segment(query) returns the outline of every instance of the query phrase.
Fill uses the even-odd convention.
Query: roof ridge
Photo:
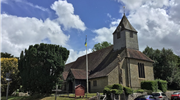
[[[103,50],[111,47],[112,46],[114,46],[112,45],[110,46],[109,46],[105,48],[92,52],[88,53],[87,55],[89,55],[93,53],[99,52]],[[85,55],[80,56],[76,59],[86,56],[86,53]],[[74,60],[74,62],[75,62],[75,61]]]

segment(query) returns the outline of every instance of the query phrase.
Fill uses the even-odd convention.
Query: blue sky
[[[112,34],[115,29],[119,23],[123,15],[123,6],[126,6],[125,12],[130,22],[133,26],[138,32],[138,39],[140,51],[143,51],[146,46],[152,47],[155,49],[162,49],[163,47],[167,48],[172,49],[175,54],[180,55],[180,18],[180,14],[178,13],[180,1],[176,0],[110,0],[70,0],[1,0],[1,19],[2,21],[1,25],[2,29],[1,32],[2,36],[1,47],[1,51],[10,53],[16,56],[19,56],[21,51],[30,46],[28,45],[32,45],[42,43],[40,42],[61,45],[71,51],[67,63],[74,61],[80,56],[85,55],[85,47],[84,45],[86,34],[88,39],[88,52],[91,52],[94,44],[101,42],[106,41],[113,43],[113,38]]]

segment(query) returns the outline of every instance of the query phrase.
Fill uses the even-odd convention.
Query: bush
[[[110,98],[111,94],[111,93],[118,94],[122,94],[123,92],[123,86],[120,84],[115,84],[113,85],[109,85],[104,87],[103,94],[106,94],[108,99],[108,100],[112,99]]]
[[[145,91],[143,89],[139,89],[138,88],[137,93],[143,93]]]
[[[111,91],[110,92],[111,88],[105,87],[103,91],[103,94],[109,94]]]
[[[117,92],[114,94],[122,94],[123,92],[123,86],[120,84],[114,84],[112,87],[112,89],[117,89]]]
[[[112,86],[110,85],[106,86],[105,85],[103,92],[103,94],[106,94],[108,99],[108,100],[111,99],[110,94],[111,96],[111,92]]]
[[[141,84],[141,89],[153,90],[151,91],[156,92],[158,88],[158,84],[157,81],[142,81]]]
[[[112,90],[113,89],[123,90],[123,86],[120,84],[115,84],[112,86]]]
[[[158,82],[158,87],[161,91],[165,93],[167,90],[167,81],[159,79],[155,80]]]
[[[128,95],[133,93],[133,89],[129,87],[124,87],[125,94],[127,94]]]

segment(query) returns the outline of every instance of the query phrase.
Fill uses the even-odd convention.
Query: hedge
[[[156,92],[158,89],[158,82],[156,81],[142,81],[141,84],[141,89],[153,90],[151,91]]]
[[[123,86],[120,84],[113,84],[115,85],[110,86],[112,85],[105,86],[104,90],[103,91],[104,94],[110,95],[110,93],[118,94],[122,94],[123,92]]]
[[[145,91],[143,89],[139,89],[138,88],[137,93],[143,93]]]
[[[167,81],[159,79],[155,80],[158,82],[158,87],[161,91],[165,93],[167,90]]]
[[[129,87],[124,87],[125,94],[127,94],[128,95],[133,93],[133,89]]]

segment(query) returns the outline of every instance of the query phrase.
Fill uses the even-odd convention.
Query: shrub
[[[157,81],[142,81],[141,84],[141,89],[153,90],[151,91],[156,92],[158,88],[158,84]]]
[[[122,94],[123,92],[123,86],[120,84],[114,84],[112,87],[112,89],[117,89],[118,91],[114,94]]]
[[[109,94],[111,91],[110,92],[111,88],[105,87],[103,91],[103,94]]]
[[[108,99],[108,100],[112,98],[110,98],[112,86],[110,85],[106,86],[105,85],[103,92],[103,94],[106,94]]]
[[[167,90],[167,81],[159,79],[155,80],[158,82],[158,87],[161,91],[165,93]]]
[[[138,88],[137,93],[143,93],[145,91],[143,89],[139,89]]]
[[[112,90],[113,89],[123,90],[123,86],[120,84],[115,84],[112,86]]]
[[[120,84],[115,84],[113,85],[109,85],[104,87],[103,94],[106,94],[108,99],[108,100],[112,99],[110,98],[111,94],[111,93],[118,94],[122,94],[123,92],[123,86]]]
[[[128,95],[133,93],[133,89],[129,87],[124,87],[125,94],[127,94]]]

